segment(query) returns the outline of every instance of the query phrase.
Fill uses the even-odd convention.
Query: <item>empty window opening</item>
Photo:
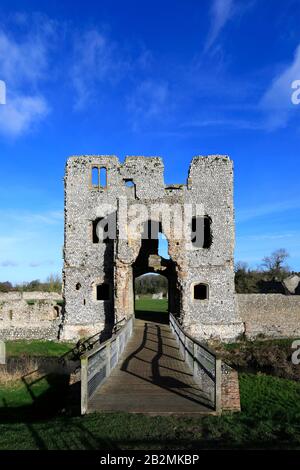
[[[194,291],[194,299],[197,300],[204,300],[208,299],[208,285],[200,283],[201,284],[196,284],[193,289]]]
[[[105,188],[107,185],[107,169],[105,167],[101,167],[100,170],[100,187]]]
[[[195,248],[202,248],[209,249],[212,243],[211,226],[211,218],[208,216],[203,216],[199,217],[192,217],[192,223],[191,230],[192,228],[191,239],[192,243]]]
[[[60,311],[58,306],[54,306],[54,309],[56,317],[59,317],[60,315]]]
[[[76,290],[80,290],[81,286],[82,285],[78,282],[76,285]]]
[[[86,299],[83,300],[83,304],[85,307],[86,303]]]
[[[94,166],[92,167],[91,180],[92,186],[95,188],[106,188],[107,186],[107,171],[106,167],[102,167]]]
[[[104,217],[97,217],[94,221],[90,222],[92,224],[91,231],[92,242],[95,244],[100,243],[109,243],[116,239],[117,221],[116,216],[116,212],[114,212],[109,214]]]
[[[127,197],[136,198],[136,186],[133,180],[131,179],[124,179],[124,183],[126,187],[126,191]]]
[[[109,300],[110,296],[110,291],[109,284],[104,283],[96,286],[96,299],[99,300]]]
[[[168,253],[168,241],[166,237],[163,233],[159,232],[158,237],[158,255],[166,259],[170,259],[170,257]]]
[[[132,179],[126,179],[124,180],[125,182],[126,187],[130,187],[129,188],[136,186],[135,185]]]
[[[99,168],[97,167],[92,167],[92,186],[99,187]]]
[[[107,242],[109,238],[108,235],[108,221],[104,218],[96,218],[92,223],[92,239],[94,244],[96,243],[103,242]]]

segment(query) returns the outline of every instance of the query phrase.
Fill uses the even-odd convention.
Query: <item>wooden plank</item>
[[[88,412],[97,411],[103,411],[107,412],[120,411],[135,413],[154,414],[205,414],[214,412],[207,405],[206,394],[195,381],[191,372],[182,358],[174,336],[169,326],[149,321],[136,320],[133,334],[126,347],[116,367],[106,382],[95,394],[89,402]]]

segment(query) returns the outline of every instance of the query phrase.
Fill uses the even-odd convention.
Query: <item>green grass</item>
[[[231,343],[223,343],[222,345],[224,349],[230,351],[242,349],[250,348],[254,349],[267,347],[276,345],[282,348],[290,348],[295,338],[284,338],[282,339],[258,339],[251,341],[247,340],[243,340],[239,342]]]
[[[37,397],[34,401],[29,398],[29,392],[18,388],[10,388],[0,395],[1,400],[12,406],[9,420],[1,418],[0,408],[0,449],[98,449],[102,450],[117,449],[155,449],[240,448],[300,448],[300,383],[261,374],[254,375],[243,372],[240,376],[240,385],[242,408],[242,413],[226,414],[220,417],[210,416],[199,418],[151,417],[123,413],[103,414],[92,414],[84,417],[55,415],[52,419],[42,419],[42,408],[39,409],[40,419],[23,418],[24,409],[20,405],[26,403],[29,411],[37,400],[41,403],[43,395],[48,395],[44,403],[49,413],[49,406],[54,400],[55,396],[50,397],[50,382],[42,381],[36,384],[35,393]]]
[[[168,311],[168,300],[166,299],[154,299],[145,296],[140,298],[135,301],[135,309],[141,311],[166,312]]]
[[[156,417],[122,413],[93,414],[82,417],[72,415],[66,406],[69,402],[67,378],[62,376],[48,376],[37,380],[32,376],[1,388],[0,395],[0,449],[97,449],[101,450],[128,449],[158,450],[163,449],[240,448],[279,448],[300,449],[300,382],[259,373],[255,374],[244,372],[239,374],[242,412],[218,416],[207,416],[195,418],[166,416]],[[10,355],[24,355],[24,350],[29,355],[61,355],[73,345],[52,342],[34,341],[7,342]],[[136,301],[136,309],[142,314],[147,314],[152,318],[154,312],[167,312],[167,299],[160,300],[146,297]],[[244,342],[226,346],[228,352],[243,347],[260,349],[268,344],[264,341],[257,341],[252,343]],[[281,347],[288,347],[290,340],[278,340]]]
[[[9,356],[19,357],[22,356],[30,356],[35,357],[39,356],[50,357],[55,357],[60,356],[64,354],[74,347],[74,344],[61,342],[38,340],[32,340],[28,341],[24,340],[19,340],[15,341],[6,341],[6,354]]]
[[[51,374],[43,376],[39,376],[36,372],[24,375],[21,379],[5,384],[1,384],[0,391],[0,422],[6,421],[11,423],[17,421],[27,421],[33,419],[43,419],[55,416],[60,409],[65,405],[65,401],[67,397],[68,387],[68,376],[64,375],[57,375]]]

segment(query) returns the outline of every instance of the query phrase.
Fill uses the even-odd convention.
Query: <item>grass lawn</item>
[[[67,352],[74,347],[74,343],[57,342],[53,341],[39,340],[32,340],[28,341],[24,340],[19,340],[15,341],[6,341],[6,354],[9,356],[19,357],[20,356],[35,356],[54,357],[61,356]]]
[[[135,309],[139,311],[146,311],[163,312],[167,312],[168,308],[168,300],[166,299],[153,299],[150,297],[144,296],[146,297],[141,297],[135,301]]]
[[[192,418],[164,417],[152,417],[122,413],[93,414],[82,417],[71,415],[65,405],[70,401],[67,394],[68,386],[64,377],[50,376],[39,378],[32,377],[27,381],[18,381],[4,386],[0,391],[0,449],[96,449],[100,450],[129,449],[157,450],[168,449],[233,448],[279,448],[300,449],[300,382],[261,373],[243,372],[239,374],[242,412],[240,413]],[[167,300],[159,300],[148,298],[142,298],[136,301],[136,308],[140,313],[167,312]],[[10,342],[16,352],[16,344],[20,345],[20,354],[24,354],[24,349],[30,354],[35,350],[42,355],[51,350],[50,342],[29,342],[26,350],[26,342]],[[59,356],[73,345],[51,344],[54,349],[53,356],[59,350]],[[226,347],[228,353],[242,347],[240,343],[238,345]],[[67,347],[60,351],[58,347]]]
[[[68,389],[68,376],[64,375],[57,375],[51,374],[39,377],[36,373],[26,374],[23,378],[5,384],[1,384],[0,389],[0,422],[10,422],[19,421],[49,417],[56,415],[58,411],[64,407]]]
[[[30,391],[21,383],[10,386],[1,391],[0,398],[2,406],[0,410],[0,449],[155,449],[238,448],[300,448],[300,383],[266,375],[241,373],[240,378],[242,413],[226,414],[220,417],[210,416],[200,418],[150,417],[123,413],[105,414],[93,414],[83,417],[58,414],[58,393],[51,393],[51,383],[44,379],[34,385]],[[55,383],[56,392],[59,384]]]

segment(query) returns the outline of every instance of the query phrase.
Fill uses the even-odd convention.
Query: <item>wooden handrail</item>
[[[85,351],[81,356],[81,413],[83,414],[87,413],[89,400],[110,375],[111,371],[116,365],[120,356],[125,348],[126,344],[132,333],[133,325],[133,315],[131,315],[120,329],[113,333],[111,337],[107,340],[91,350]],[[122,337],[122,345],[120,342]]]
[[[199,346],[204,349],[209,353],[213,355],[217,360],[219,357],[218,353],[214,351],[205,344],[201,342],[192,336],[184,330],[182,326],[178,321],[175,316],[171,313],[169,313],[173,320],[184,335]]]
[[[172,330],[176,336],[181,351],[183,355],[184,360],[192,370],[193,375],[196,380],[198,379],[196,371],[198,366],[213,383],[213,395],[211,398],[214,408],[217,413],[221,413],[221,385],[222,381],[221,376],[222,375],[221,368],[221,360],[218,356],[217,353],[187,333],[186,332],[171,312],[170,315],[170,322]],[[214,370],[213,375],[211,372],[198,358],[195,353],[195,345],[210,355]],[[192,351],[189,350],[186,343],[186,339],[189,339],[192,343]],[[187,353],[191,358],[192,364],[187,358]],[[183,352],[181,349],[182,346]]]
[[[92,356],[104,348],[110,343],[111,343],[116,340],[116,339],[121,333],[123,329],[133,316],[134,315],[130,315],[127,319],[125,317],[117,323],[119,323],[125,319],[126,319],[125,324],[118,330],[112,334],[111,338],[108,339],[102,343],[98,344],[100,345],[96,347],[91,350],[89,350],[85,351],[82,355],[82,357],[86,357],[88,358]]]

